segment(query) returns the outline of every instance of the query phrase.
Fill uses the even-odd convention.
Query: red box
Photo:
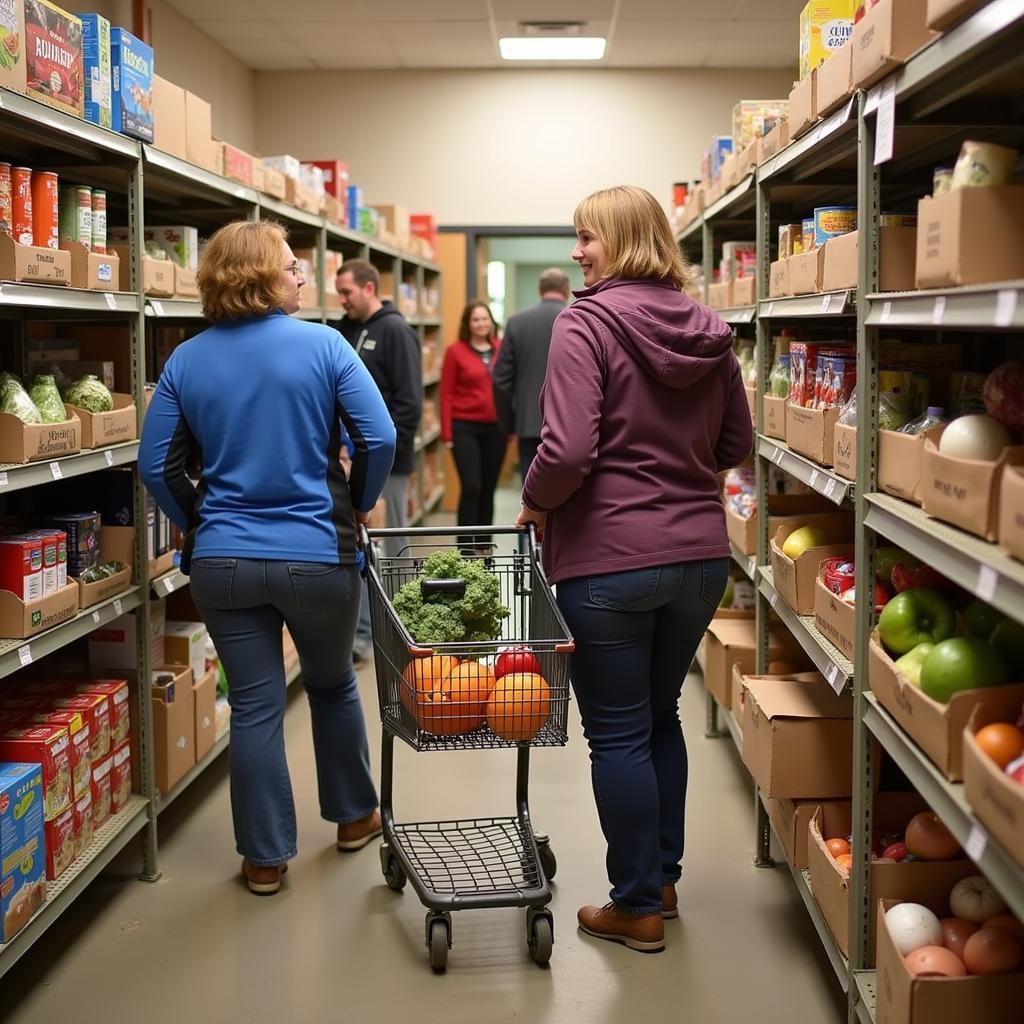
[[[89,792],[90,785],[92,756],[90,726],[80,710],[70,708],[66,709],[47,708],[32,715],[32,723],[37,724],[56,724],[66,726],[69,732],[69,757],[72,780],[72,798],[77,799]]]
[[[347,195],[346,191],[349,183],[349,170],[346,162],[339,160],[306,160],[301,162],[324,170],[324,181],[326,192],[343,203],[347,202]]]
[[[80,19],[47,0],[35,0],[25,4],[26,91],[29,96],[79,118],[84,117],[84,89],[82,23]]]
[[[79,694],[99,694],[107,696],[109,700],[110,742],[112,747],[117,747],[130,736],[130,721],[131,711],[129,686],[127,681],[122,679],[89,679],[75,682],[74,691]]]
[[[112,761],[112,766],[110,774],[111,786],[111,814],[117,814],[126,806],[131,793],[132,783],[130,740],[125,740],[113,750],[111,755]]]
[[[66,726],[51,724],[19,727],[7,730],[0,738],[0,760],[41,764],[43,780],[44,819],[48,821],[56,817],[70,803],[72,788],[69,745],[69,732]]]
[[[224,164],[224,175],[243,184],[251,186],[253,181],[253,170],[254,158],[249,154],[225,142],[223,146]]]
[[[92,843],[94,834],[91,784],[89,790],[73,804],[74,817],[73,821],[75,841],[75,856],[80,857],[86,852]]]
[[[74,862],[76,854],[74,827],[74,807],[69,805],[51,820],[47,820],[44,824],[46,867],[46,879],[52,881],[56,879]]]
[[[112,781],[113,755],[109,754],[102,759],[93,763],[92,774],[92,818],[94,831],[98,829],[110,818],[112,801]]]
[[[413,236],[421,237],[436,245],[438,231],[437,228],[436,217],[432,214],[424,213],[414,214],[410,214],[410,231]]]
[[[92,758],[94,763],[110,754],[111,744],[110,699],[104,694],[72,694],[56,696],[50,704],[53,708],[74,709],[81,712],[89,725],[92,745]]]
[[[0,540],[0,589],[9,591],[25,602],[35,601],[43,596],[43,543],[41,539],[32,539],[21,537],[13,537]]]

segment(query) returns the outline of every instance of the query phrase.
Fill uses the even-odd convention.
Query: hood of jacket
[[[559,315],[584,317],[598,322],[602,329],[616,339],[649,374],[666,386],[681,391],[697,384],[724,360],[731,359],[733,332],[714,312],[683,293],[672,282],[613,278],[573,293],[577,300]]]

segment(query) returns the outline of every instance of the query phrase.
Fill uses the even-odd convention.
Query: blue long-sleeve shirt
[[[374,381],[356,353],[336,330],[275,314],[214,326],[176,348],[167,362],[146,415],[139,453],[140,475],[161,508],[186,534],[183,569],[192,557],[239,557],[348,564],[356,563],[354,510],[369,511],[377,501],[392,466],[396,437],[393,423]],[[352,446],[352,469],[347,482],[338,459],[346,433]],[[198,489],[191,483],[187,471],[196,455],[201,469]]]

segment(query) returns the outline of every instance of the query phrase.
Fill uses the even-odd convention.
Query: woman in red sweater
[[[443,364],[440,387],[442,440],[452,451],[460,481],[460,495],[457,525],[490,525],[493,521],[494,495],[506,449],[506,437],[499,427],[493,396],[491,375],[499,350],[496,326],[488,306],[481,301],[471,301],[465,308],[461,316],[457,341],[448,347]],[[466,535],[459,538],[463,548],[484,547],[490,543],[490,535]]]

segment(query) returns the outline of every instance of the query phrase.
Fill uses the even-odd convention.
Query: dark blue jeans
[[[613,901],[624,913],[647,914],[661,910],[660,885],[675,883],[681,875],[688,759],[677,708],[682,685],[700,640],[725,589],[729,566],[725,558],[690,562],[568,580],[556,584],[557,601],[577,645],[571,661],[572,683],[580,708],[591,756],[593,788],[601,826],[607,843],[607,868]]]
[[[191,593],[225,667],[231,708],[230,787],[237,850],[254,865],[276,865],[296,856],[296,820],[283,736],[286,690],[283,665],[282,624],[287,624],[300,658],[302,679],[310,705],[321,815],[330,822],[345,823],[364,817],[379,805],[371,775],[364,718],[351,661],[351,649],[359,602],[360,578],[354,565],[223,558],[195,558],[191,567]]]

